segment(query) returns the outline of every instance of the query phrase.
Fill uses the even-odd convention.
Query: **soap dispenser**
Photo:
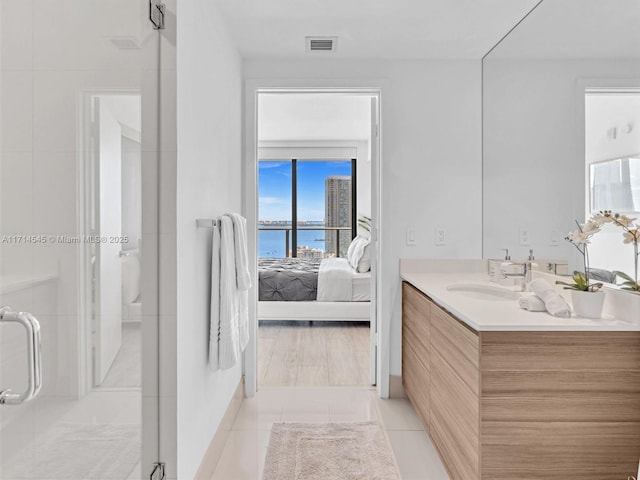
[[[531,282],[532,278],[532,271],[534,270],[538,270],[538,265],[535,261],[535,258],[533,253],[533,249],[529,249],[529,253],[527,269],[527,274],[526,278],[527,284]]]
[[[497,282],[504,286],[514,285],[514,278],[506,275],[507,274],[513,273],[513,263],[509,254],[508,249],[501,249],[505,251],[505,256],[504,260],[500,265],[497,275]]]

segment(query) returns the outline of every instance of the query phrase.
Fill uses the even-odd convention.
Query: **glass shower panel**
[[[157,151],[157,122],[154,115],[144,115],[157,107],[158,34],[149,21],[149,2],[144,0],[1,0],[0,23],[0,305],[9,309],[0,310],[0,479],[114,479],[147,478],[157,457],[157,438],[147,432],[157,432],[157,417],[142,414],[143,390],[147,408],[157,410],[157,318],[142,312],[146,301],[156,301],[140,293],[145,270],[157,260],[145,256],[151,245],[142,243],[144,227],[153,232],[156,215],[146,218],[142,206],[156,178],[144,172],[158,170],[142,158],[158,158],[146,153]],[[34,392],[33,383],[42,383],[37,396],[23,403],[10,404],[14,394]],[[28,328],[29,313],[38,321],[41,349]]]

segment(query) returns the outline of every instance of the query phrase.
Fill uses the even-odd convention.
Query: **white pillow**
[[[358,273],[365,273],[369,271],[371,267],[370,250],[370,240],[366,238],[366,244],[363,250],[362,256],[358,264],[356,269]]]
[[[359,273],[363,273],[369,271],[370,267],[370,258],[369,247],[370,239],[362,236],[357,236],[350,245],[347,254],[347,259],[352,268]]]
[[[353,257],[354,251],[356,247],[359,242],[359,236],[356,236],[352,241],[349,246],[347,252],[347,259],[352,268],[357,268],[354,266]]]

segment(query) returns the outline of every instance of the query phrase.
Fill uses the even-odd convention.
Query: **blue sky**
[[[351,175],[351,161],[297,161],[298,175],[298,220],[324,220],[324,201],[325,179],[330,175]],[[291,214],[291,162],[259,161],[259,220],[290,220]]]

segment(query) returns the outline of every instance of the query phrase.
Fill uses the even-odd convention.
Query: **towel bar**
[[[196,224],[197,228],[213,228],[217,226],[219,222],[215,219],[196,219]]]

